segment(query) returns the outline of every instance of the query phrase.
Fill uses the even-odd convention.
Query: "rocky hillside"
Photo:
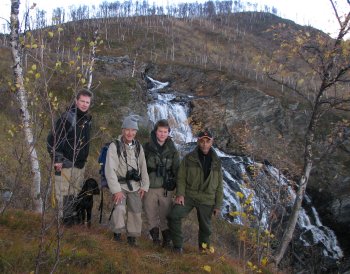
[[[297,25],[292,22],[267,13],[247,12],[210,18],[184,19],[152,16],[148,17],[116,18],[75,22],[63,26],[64,47],[74,44],[77,36],[88,42],[94,30],[98,28],[104,43],[99,48],[94,75],[95,104],[93,109],[96,129],[106,128],[93,143],[94,157],[90,163],[93,176],[97,169],[95,161],[98,149],[102,143],[119,133],[121,120],[124,115],[131,112],[139,114],[145,118],[143,129],[138,133],[141,140],[148,135],[146,108],[147,100],[146,83],[143,77],[148,75],[157,80],[171,82],[169,89],[180,94],[192,95],[190,118],[194,131],[205,126],[211,129],[216,137],[216,145],[225,152],[243,155],[249,155],[258,160],[266,159],[281,170],[290,178],[297,180],[302,163],[304,135],[309,115],[304,101],[266,78],[260,67],[280,45],[282,37],[288,40],[288,33],[269,31],[274,25],[285,24],[294,32],[303,31],[318,34],[317,30]],[[349,178],[350,144],[346,143],[341,147],[336,149],[333,154],[321,159],[312,172],[309,190],[320,213],[322,221],[335,230],[344,249],[348,248],[345,243],[349,242]],[[326,126],[348,116],[342,112],[326,114],[318,139],[323,141],[329,133]],[[58,77],[49,83],[50,90],[62,99],[68,99],[62,92],[71,79],[69,75],[63,80]],[[47,46],[55,49],[57,41],[53,39],[48,41]],[[4,93],[9,91],[4,83],[1,89]],[[9,143],[5,136],[1,136],[3,143]],[[275,34],[279,34],[279,39],[274,39]],[[2,116],[7,116],[1,109]],[[4,105],[9,106],[7,100]]]

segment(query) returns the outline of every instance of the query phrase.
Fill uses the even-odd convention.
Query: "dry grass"
[[[90,230],[80,225],[63,231],[60,253],[60,261],[56,273],[205,273],[203,266],[211,266],[211,273],[242,273],[239,264],[218,247],[216,253],[211,255],[199,255],[197,248],[193,246],[187,241],[184,254],[179,256],[160,247],[154,247],[149,239],[143,235],[139,240],[137,248],[131,248],[124,242],[118,244],[112,240],[112,233],[105,227],[94,224]],[[25,273],[34,271],[40,236],[40,216],[29,212],[16,210],[7,210],[0,218],[0,273]],[[49,273],[55,260],[56,238],[57,234],[53,225],[47,232],[44,241],[46,251],[42,257],[42,264],[40,268],[40,273]]]

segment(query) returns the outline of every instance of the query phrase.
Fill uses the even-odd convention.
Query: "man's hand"
[[[54,163],[54,167],[55,171],[60,172],[62,169],[63,163]]]
[[[184,206],[184,196],[176,196],[175,200],[175,204],[182,205]]]
[[[138,192],[140,196],[141,200],[142,199],[145,193],[145,189],[144,191],[141,187]]]
[[[213,209],[213,214],[214,216],[218,216],[220,212],[220,209],[216,208]]]
[[[119,204],[119,203],[121,204],[123,199],[125,199],[125,196],[123,192],[121,190],[120,192],[114,193],[113,196],[113,200],[115,204]]]

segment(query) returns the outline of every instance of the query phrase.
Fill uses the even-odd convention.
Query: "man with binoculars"
[[[160,120],[155,124],[154,129],[151,133],[149,142],[144,145],[145,154],[150,182],[150,190],[145,194],[144,203],[144,208],[147,220],[149,231],[154,244],[160,244],[160,230],[163,238],[162,247],[170,247],[171,239],[166,217],[170,211],[172,204],[172,199],[174,194],[174,190],[176,186],[176,177],[179,165],[179,154],[173,142],[169,136],[170,131],[170,127],[167,120]]]
[[[142,222],[141,214],[142,212],[142,199],[144,195],[148,190],[149,186],[149,180],[144,152],[142,147],[135,138],[138,129],[137,116],[129,116],[124,119],[122,126],[122,135],[114,142],[110,143],[107,153],[105,171],[107,182],[110,190],[113,195],[114,208],[111,214],[111,228],[114,233],[114,241],[121,241],[121,234],[126,230],[128,244],[132,246],[136,245],[136,237],[141,236]],[[124,217],[127,213],[127,218]],[[125,224],[125,219],[127,220]]]

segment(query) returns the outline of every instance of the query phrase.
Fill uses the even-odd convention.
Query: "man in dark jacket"
[[[183,239],[181,227],[182,219],[188,215],[193,208],[196,208],[199,225],[198,239],[199,249],[208,248],[210,244],[211,226],[211,215],[216,216],[220,211],[223,199],[223,180],[220,160],[212,147],[213,141],[213,137],[211,133],[207,131],[203,131],[198,135],[197,146],[194,150],[185,156],[180,165],[177,181],[177,186],[175,204],[168,217],[170,231],[173,243],[174,252],[182,253]]]
[[[158,121],[155,125],[150,137],[149,142],[144,145],[145,154],[150,182],[150,190],[145,194],[144,205],[144,209],[148,224],[149,231],[154,243],[157,244],[160,242],[159,235],[161,230],[163,240],[162,247],[169,247],[171,240],[166,217],[169,213],[172,205],[172,200],[176,184],[176,176],[179,165],[179,154],[172,140],[169,136],[170,131],[170,127],[167,120],[163,119]]]
[[[85,165],[89,152],[91,121],[91,117],[88,113],[91,104],[92,94],[88,89],[82,89],[77,94],[75,100],[74,105],[61,115],[57,121],[53,132],[48,135],[48,148],[54,163],[55,175],[55,195],[58,202],[60,216],[63,217],[63,223],[68,226],[74,224],[75,213],[75,197],[81,189],[84,179]]]

